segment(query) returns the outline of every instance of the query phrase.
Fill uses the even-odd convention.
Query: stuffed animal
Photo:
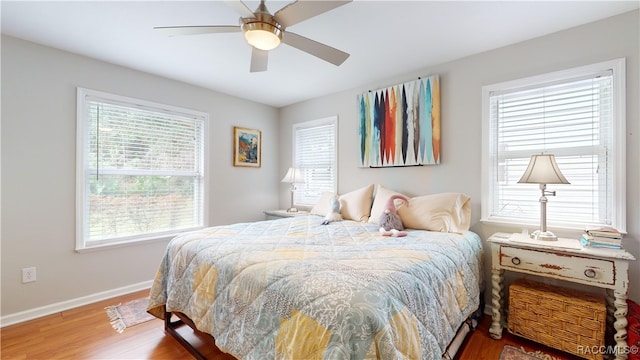
[[[405,204],[408,204],[408,199],[401,195],[392,195],[388,200],[385,208],[379,219],[380,229],[379,228],[380,233],[384,236],[389,236],[400,237],[408,235],[404,230],[404,228],[401,219],[397,213],[397,210],[395,206],[394,200],[399,199],[405,202]]]
[[[332,199],[331,200],[331,208],[327,215],[322,223],[324,225],[326,225],[334,221],[338,221],[342,220],[342,217],[340,211],[340,203],[339,199],[337,195],[334,195]]]

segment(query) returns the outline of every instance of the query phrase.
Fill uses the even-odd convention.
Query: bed
[[[148,312],[164,320],[168,333],[180,337],[172,328],[171,314],[177,314],[194,328],[213,337],[219,349],[239,359],[436,359],[451,357],[451,345],[457,333],[469,331],[472,317],[479,315],[483,257],[481,239],[473,232],[454,233],[407,229],[407,237],[381,236],[377,224],[348,220],[321,225],[322,216],[308,215],[272,220],[212,227],[178,236],[169,243],[150,292]],[[190,346],[184,339],[179,339],[184,345]],[[197,350],[191,348],[192,353],[198,357]]]

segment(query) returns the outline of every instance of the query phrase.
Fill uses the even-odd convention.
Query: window
[[[337,117],[332,117],[323,119],[296,124],[293,127],[293,166],[301,169],[306,183],[297,186],[294,195],[294,205],[313,206],[324,191],[336,192],[337,172],[337,152],[336,137]]]
[[[76,250],[168,237],[182,231],[203,227],[205,216],[206,182],[204,164],[205,145],[204,140],[208,118],[207,114],[85,89],[78,88],[77,111],[77,221]]]
[[[537,153],[550,153],[555,155],[559,167],[571,185],[549,185],[548,190],[557,191],[555,198],[550,196],[547,205],[547,222],[550,227],[570,229],[583,229],[587,226],[613,226],[624,232],[626,227],[625,178],[625,60],[620,59],[539,76],[483,87],[483,194],[487,194],[482,200],[482,220],[494,222],[539,225],[540,211],[540,191],[538,185],[517,183],[528,165],[530,156]]]

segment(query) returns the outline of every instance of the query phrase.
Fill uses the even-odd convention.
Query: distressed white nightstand
[[[491,337],[495,339],[501,339],[504,325],[504,271],[512,271],[588,285],[606,289],[606,295],[608,326],[613,326],[616,351],[616,359],[627,359],[626,351],[627,319],[628,307],[627,302],[629,281],[628,276],[629,261],[635,260],[634,256],[624,250],[589,247],[583,247],[577,239],[559,239],[559,241],[537,241],[520,234],[495,233],[488,240],[491,246],[492,260],[492,323],[489,330]]]
[[[288,217],[300,216],[305,215],[309,215],[309,211],[306,211],[300,210],[296,212],[289,212],[286,210],[268,210],[264,212],[266,220],[271,220]]]

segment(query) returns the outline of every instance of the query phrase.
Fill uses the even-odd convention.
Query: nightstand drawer
[[[556,254],[546,251],[532,250],[512,247],[503,245],[500,249],[500,266],[517,271],[554,277],[588,284],[593,283],[614,285],[615,281],[614,277],[615,271],[615,265],[614,261],[590,258],[565,254]]]

